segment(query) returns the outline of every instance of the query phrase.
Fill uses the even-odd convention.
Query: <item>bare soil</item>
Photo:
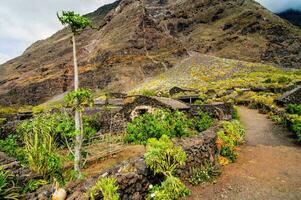
[[[83,175],[84,173],[87,177],[98,174],[102,171],[109,168],[114,166],[122,162],[123,161],[128,160],[135,157],[142,155],[145,153],[145,149],[144,146],[140,145],[127,145],[129,146],[124,146],[121,151],[111,156],[105,157],[96,161],[92,164],[87,167],[88,168],[83,169]]]
[[[195,187],[190,187],[192,194],[188,199],[193,200],[207,199],[252,200],[301,200],[301,148],[295,144],[291,138],[291,134],[284,128],[275,124],[264,115],[259,113],[255,110],[251,110],[242,106],[239,110],[240,118],[246,129],[246,143],[240,147],[240,155],[236,163],[230,164],[222,169],[222,175],[213,183],[209,183]]]

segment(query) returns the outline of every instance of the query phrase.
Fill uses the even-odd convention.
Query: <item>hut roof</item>
[[[187,105],[186,104],[174,99],[162,97],[149,97],[151,98],[158,101],[163,104],[167,105],[167,106],[172,108],[173,109],[187,109],[191,108]]]
[[[127,102],[123,107],[120,112],[122,114],[129,120],[131,119],[130,117],[131,113],[137,106],[141,106],[142,105],[160,108],[165,108],[175,110],[188,110],[191,108],[187,105],[177,100],[163,97],[151,97],[140,95],[134,95],[136,96],[131,96],[126,98],[125,101]]]

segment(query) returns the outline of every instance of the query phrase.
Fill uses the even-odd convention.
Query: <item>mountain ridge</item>
[[[146,78],[154,76],[167,70],[186,57],[189,51],[194,51],[220,57],[256,62],[262,61],[292,68],[300,68],[301,59],[299,54],[301,42],[301,31],[292,25],[265,9],[259,4],[252,0],[238,0],[214,1],[204,0],[200,1],[192,0],[173,1],[169,0],[121,0],[88,14],[96,26],[102,26],[99,32],[89,29],[85,30],[77,39],[81,86],[97,90],[126,91],[143,82]],[[20,56],[11,60],[0,66],[0,104],[6,105],[15,104],[30,104],[35,105],[43,102],[55,96],[72,89],[72,47],[70,41],[70,32],[65,28],[46,39],[35,43],[31,46]]]
[[[288,20],[291,23],[299,27],[300,29],[301,27],[301,11],[299,10],[289,9],[287,10],[276,14],[279,16],[284,19]]]

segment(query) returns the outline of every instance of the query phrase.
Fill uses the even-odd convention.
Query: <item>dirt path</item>
[[[194,200],[209,199],[253,200],[301,200],[301,147],[294,144],[287,130],[281,127],[276,125],[264,116],[266,115],[259,114],[256,110],[251,110],[243,107],[239,109],[241,120],[246,129],[246,143],[241,148],[239,157],[236,163],[227,166],[223,168],[223,172],[216,182],[216,184],[211,183],[191,188],[192,192],[192,196],[187,199]]]

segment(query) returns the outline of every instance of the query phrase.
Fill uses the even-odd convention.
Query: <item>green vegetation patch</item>
[[[14,178],[10,173],[8,170],[4,170],[3,168],[0,168],[0,199],[16,200],[20,199],[20,188],[16,186],[14,179]]]
[[[149,138],[155,138],[159,139],[162,135],[166,135],[171,138],[178,137],[183,137],[190,136],[203,131],[207,129],[212,125],[214,121],[208,114],[200,112],[199,115],[192,119],[189,119],[186,114],[179,111],[157,110],[153,113],[147,113],[137,117],[132,122],[128,124],[127,130],[127,134],[124,140],[129,143],[145,144]]]
[[[220,164],[224,165],[230,162],[235,162],[238,156],[238,145],[242,143],[243,143],[244,138],[245,134],[245,130],[241,124],[238,120],[235,120],[231,121],[225,121],[221,123],[221,130],[217,133],[218,137],[217,142],[216,141],[221,156],[219,160],[220,160]]]
[[[93,200],[98,196],[99,196],[100,191],[103,196],[104,200],[119,200],[120,198],[118,193],[118,189],[117,180],[114,178],[101,178],[86,192],[86,196],[90,199]]]
[[[199,184],[211,181],[216,177],[220,175],[221,172],[219,168],[216,167],[209,163],[207,163],[199,167],[192,167],[189,172],[189,177],[188,181],[193,185],[199,185]]]
[[[186,187],[179,178],[174,176],[177,167],[185,165],[186,160],[187,156],[182,147],[175,146],[169,138],[165,134],[158,140],[154,138],[148,140],[147,147],[147,151],[144,156],[146,164],[150,169],[154,171],[155,174],[162,174],[165,176],[165,180],[160,184],[157,185],[150,189],[147,199],[152,200],[160,200],[164,199],[177,200],[183,197],[190,195],[190,191]]]
[[[301,115],[301,105],[299,104],[289,104],[286,109],[287,113],[292,114],[294,114]]]
[[[189,129],[190,121],[187,116],[183,113],[178,111],[172,112],[168,110],[158,110],[153,113],[147,113],[143,115],[136,117],[132,122],[128,124],[127,131],[127,135],[124,141],[131,143],[145,144],[149,138],[155,138],[159,139],[162,135],[166,135],[172,138],[175,137],[181,137],[188,136],[192,133]]]

